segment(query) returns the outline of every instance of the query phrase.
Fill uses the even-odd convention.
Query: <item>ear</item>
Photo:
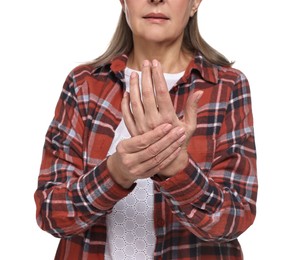
[[[192,17],[197,11],[200,4],[202,0],[193,0],[192,8],[191,11],[190,16]]]
[[[124,7],[124,0],[120,0],[120,2],[123,9]]]
[[[120,1],[122,8],[122,12],[125,13],[126,5],[126,4],[125,0],[120,0]]]

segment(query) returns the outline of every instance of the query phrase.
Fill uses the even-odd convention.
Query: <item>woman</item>
[[[256,160],[250,92],[247,78],[239,71],[232,68],[230,62],[206,43],[199,34],[197,24],[197,10],[201,0],[165,0],[161,1],[133,0],[121,0],[122,12],[117,29],[107,51],[92,63],[75,68],[68,76],[56,108],[55,116],[47,132],[37,190],[35,196],[38,223],[41,228],[61,239],[56,255],[57,259],[243,259],[242,251],[237,239],[253,222],[256,214],[257,181],[256,172]]]

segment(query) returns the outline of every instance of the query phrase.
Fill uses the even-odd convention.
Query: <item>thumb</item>
[[[196,115],[198,106],[198,102],[203,94],[203,91],[196,91],[188,97],[184,113],[184,121],[187,127],[189,127],[190,130],[194,131],[196,128],[197,120]]]

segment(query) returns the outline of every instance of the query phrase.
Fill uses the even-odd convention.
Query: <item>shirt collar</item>
[[[213,64],[206,60],[204,56],[199,52],[198,51],[194,58],[189,64],[186,70],[185,71],[183,79],[190,77],[190,75],[196,71],[198,71],[201,77],[206,81],[213,83],[218,83],[218,66]],[[124,71],[128,59],[127,55],[123,54],[114,58],[110,63],[110,69],[121,79],[125,78],[124,77]]]
[[[191,74],[197,71],[204,80],[209,82],[212,83],[218,83],[218,66],[213,64],[206,60],[204,56],[199,52],[197,52],[194,58],[190,63],[185,72],[184,75],[185,78],[190,77]]]

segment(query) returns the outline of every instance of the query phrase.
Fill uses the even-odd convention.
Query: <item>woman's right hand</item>
[[[116,152],[107,159],[107,166],[113,180],[124,188],[129,189],[137,179],[149,178],[158,173],[173,161],[177,157],[186,138],[184,128],[180,127],[174,127],[170,124],[163,124],[141,135],[138,135],[122,141],[117,145]]]

